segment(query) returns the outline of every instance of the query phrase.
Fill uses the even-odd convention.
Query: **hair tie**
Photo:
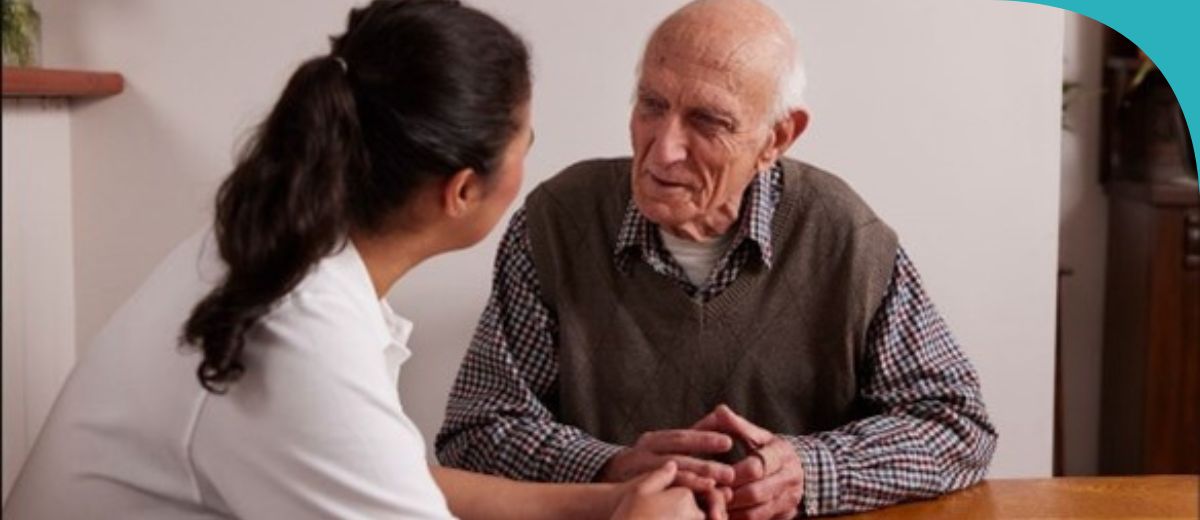
[[[331,57],[340,67],[344,74],[348,73],[348,64],[345,59],[340,56],[335,55]]]

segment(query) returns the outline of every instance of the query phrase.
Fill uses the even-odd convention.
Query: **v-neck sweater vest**
[[[773,262],[769,268],[755,258],[742,268],[734,283],[705,303],[690,299],[681,286],[638,259],[619,270],[613,250],[630,197],[630,160],[625,158],[586,161],[575,165],[539,186],[526,200],[531,247],[542,299],[556,316],[558,381],[545,401],[557,418],[607,442],[629,446],[644,431],[687,427],[722,402],[755,423],[776,433],[801,434],[832,429],[871,413],[859,401],[859,375],[871,362],[864,352],[870,324],[888,289],[898,245],[896,236],[842,180],[810,165],[784,158],[783,190],[772,221]]]

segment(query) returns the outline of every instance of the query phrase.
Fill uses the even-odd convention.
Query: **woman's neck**
[[[411,269],[438,251],[419,234],[392,233],[387,235],[378,235],[364,232],[352,231],[349,236],[365,265],[378,298],[383,298],[390,290],[393,285]]]

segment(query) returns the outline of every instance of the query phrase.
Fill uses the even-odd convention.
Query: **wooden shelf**
[[[1165,206],[1192,206],[1200,204],[1200,186],[1195,179],[1183,178],[1176,181],[1143,182],[1125,181],[1116,181],[1109,183],[1106,187],[1107,192],[1110,196],[1118,198],[1141,201],[1147,203]]]
[[[3,67],[2,75],[3,97],[56,97],[69,98],[102,97],[114,95],[123,91],[124,79],[120,73],[34,68]]]

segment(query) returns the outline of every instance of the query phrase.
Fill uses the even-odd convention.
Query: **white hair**
[[[787,57],[777,73],[775,98],[770,115],[772,121],[777,121],[786,117],[793,111],[806,108],[804,95],[807,84],[807,74],[791,24],[780,16],[787,37],[785,42]]]

